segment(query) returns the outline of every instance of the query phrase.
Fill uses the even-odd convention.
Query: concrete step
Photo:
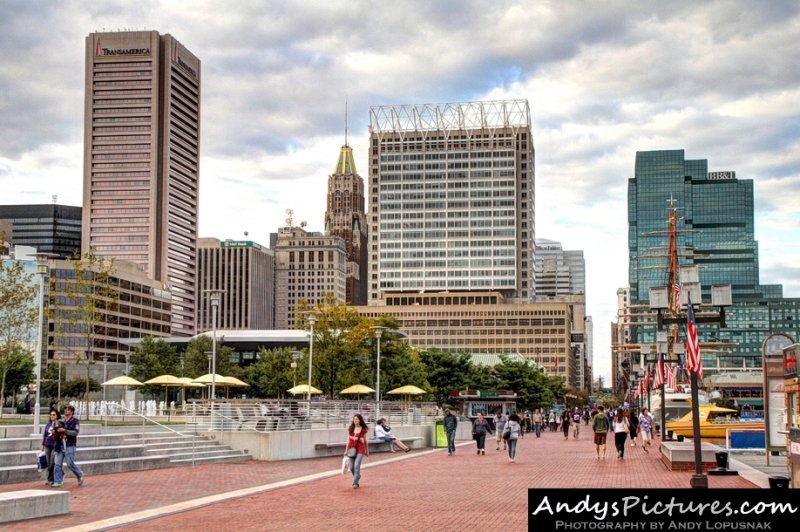
[[[0,439],[9,438],[22,438],[31,436],[33,433],[33,424],[15,425],[0,425]],[[101,434],[103,427],[102,425],[89,424],[81,424],[81,435]],[[46,423],[42,423],[39,430],[42,431]]]
[[[121,457],[144,456],[144,451],[140,445],[127,445],[123,446],[76,447],[76,462],[95,460],[105,460]],[[0,454],[0,468],[21,465],[25,465],[36,464],[38,449],[35,451],[23,451],[9,452]]]
[[[205,444],[203,445],[196,445],[195,447],[187,446],[153,449],[147,448],[145,452],[153,454],[165,454],[169,455],[184,454],[194,452],[204,452],[222,449],[227,450],[231,450],[227,447],[223,447],[217,444]]]
[[[0,493],[0,523],[4,523],[54,515],[61,515],[69,513],[69,493],[65,491],[49,490],[21,490],[10,492]]]
[[[137,471],[161,468],[171,467],[170,457],[165,455],[155,455],[153,456],[139,456],[114,458],[106,460],[94,460],[82,462],[76,459],[77,464],[86,476],[131,471]],[[16,466],[0,468],[0,484],[26,482],[40,480],[44,483],[47,473],[38,471],[35,464],[29,466]],[[65,478],[69,478],[73,475],[64,465]]]
[[[93,447],[97,446],[118,445],[126,445],[130,435],[120,434],[107,434],[85,435],[81,432],[78,439],[78,446]],[[18,451],[33,450],[37,451],[41,449],[42,437],[29,437],[0,439],[0,453]]]

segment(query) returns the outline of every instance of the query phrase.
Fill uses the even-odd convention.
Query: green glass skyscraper
[[[704,341],[711,339],[730,340],[738,345],[719,357],[711,353],[703,355],[706,368],[723,367],[761,367],[761,342],[771,332],[784,332],[797,337],[799,299],[782,299],[782,285],[760,285],[758,244],[754,237],[754,209],[753,180],[737,179],[734,171],[709,172],[707,159],[687,160],[682,150],[636,152],[635,178],[629,180],[628,196],[629,228],[629,280],[631,305],[648,304],[650,287],[667,285],[666,259],[642,257],[665,254],[668,211],[673,201],[681,218],[678,223],[679,266],[698,265],[704,301],[709,302],[712,284],[728,284],[732,286],[734,306],[728,309],[728,327],[717,331],[716,326],[706,328]],[[640,343],[653,341],[655,333],[653,326],[632,327],[632,341]]]

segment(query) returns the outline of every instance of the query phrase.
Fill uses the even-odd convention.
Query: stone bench
[[[347,442],[331,442],[329,443],[319,443],[315,444],[315,450],[322,451],[326,451],[327,456],[335,454],[334,451],[339,451],[343,453]],[[367,441],[370,447],[370,452],[388,452],[389,446],[383,440],[371,439]],[[397,439],[403,442],[410,448],[414,448],[417,441],[424,441],[424,437],[407,437],[409,438],[398,437]]]
[[[68,514],[69,510],[69,492],[65,491],[39,490],[32,489],[0,493],[0,523],[4,523],[47,516]]]

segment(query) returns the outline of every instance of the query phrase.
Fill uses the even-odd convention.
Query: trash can
[[[785,476],[770,476],[768,480],[769,480],[769,487],[772,489],[789,489],[789,478]]]
[[[435,448],[447,448],[448,446],[447,438],[445,429],[443,421],[437,421],[435,425]]]
[[[715,453],[715,457],[718,470],[719,469],[727,469],[728,463],[728,452],[720,451]]]

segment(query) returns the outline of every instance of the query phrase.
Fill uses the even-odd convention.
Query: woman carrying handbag
[[[367,441],[368,429],[363,417],[359,414],[355,414],[352,422],[348,429],[348,438],[345,450],[345,456],[349,461],[349,468],[353,475],[353,482],[352,487],[355,489],[359,488],[361,476],[360,470],[362,462],[365,456],[368,456],[368,445]]]

